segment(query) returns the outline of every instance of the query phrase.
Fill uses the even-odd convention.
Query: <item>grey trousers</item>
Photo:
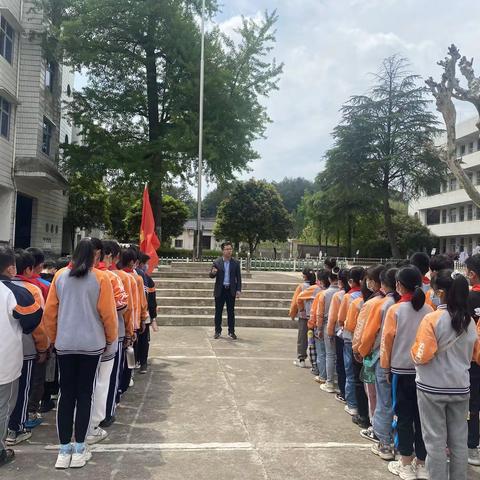
[[[298,318],[298,328],[297,351],[297,356],[299,360],[304,360],[307,358],[308,336],[308,332],[307,319]]]
[[[19,383],[19,378],[14,381],[6,384],[0,385],[0,451],[3,451],[5,448],[5,443],[10,415],[14,408],[16,403]]]
[[[418,403],[422,427],[423,437],[427,453],[426,466],[431,479],[436,480],[467,480],[468,458],[467,440],[468,434],[467,422],[469,407],[469,395],[441,395],[431,394],[418,390]],[[450,450],[450,462],[448,465],[445,444]]]

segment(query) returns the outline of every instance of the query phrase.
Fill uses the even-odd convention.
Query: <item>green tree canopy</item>
[[[189,178],[196,172],[198,140],[200,32],[198,20],[201,4],[199,0],[64,0],[40,0],[48,12],[54,12],[49,38],[55,38],[66,62],[77,69],[86,68],[89,81],[87,87],[74,95],[71,111],[74,123],[81,128],[85,144],[70,146],[64,170],[89,171],[108,176],[110,182],[118,180],[140,183],[149,182],[151,197],[156,223],[160,227],[162,188],[170,178]],[[204,150],[206,175],[215,180],[231,179],[238,173],[246,170],[250,161],[259,157],[252,143],[263,136],[269,120],[262,98],[276,88],[282,69],[271,57],[275,36],[276,13],[268,14],[259,23],[245,18],[238,32],[240,40],[237,44],[215,27],[206,34],[205,71],[205,145]],[[206,0],[208,15],[213,18],[219,8],[216,0]]]
[[[286,241],[292,226],[292,219],[285,207],[280,196],[275,188],[266,182],[252,179],[246,182],[239,182],[233,186],[231,193],[220,205],[218,212],[214,233],[216,238],[229,239],[235,242],[246,242],[249,246],[249,250],[252,255],[261,241]]]
[[[302,199],[306,193],[313,191],[314,187],[313,182],[302,177],[292,178],[285,177],[284,179],[279,182],[272,182],[279,193],[287,210],[293,214],[298,208],[301,205]]]

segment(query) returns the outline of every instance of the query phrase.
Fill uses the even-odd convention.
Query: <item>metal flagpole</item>
[[[205,45],[205,0],[202,0],[201,34],[201,52],[200,75],[200,94],[199,117],[199,147],[198,170],[198,180],[197,203],[197,235],[196,258],[200,260],[201,250],[201,239],[202,235],[201,224],[201,212],[202,190],[203,151],[203,123],[204,101],[204,67]]]

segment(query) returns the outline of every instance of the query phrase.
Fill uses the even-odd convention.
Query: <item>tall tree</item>
[[[353,96],[342,109],[342,124],[335,129],[334,137],[336,144],[353,163],[362,162],[365,166],[365,183],[371,185],[373,196],[370,200],[381,207],[393,257],[400,256],[396,231],[392,219],[391,201],[394,195],[401,195],[405,201],[424,190],[428,191],[444,179],[445,171],[439,167],[439,157],[434,145],[434,138],[439,132],[437,119],[429,110],[429,101],[426,97],[427,89],[418,85],[419,76],[410,73],[405,59],[394,56],[385,59],[378,73],[374,75],[375,83],[367,95]],[[360,126],[364,135],[357,137],[354,133]]]
[[[292,178],[285,177],[284,179],[278,182],[272,182],[279,193],[288,211],[293,214],[301,204],[303,196],[308,192],[313,191],[313,182],[302,177]]]
[[[480,77],[476,77],[473,66],[473,60],[468,60],[464,55],[462,58],[458,49],[453,43],[449,48],[447,57],[438,63],[444,70],[441,81],[436,83],[431,76],[426,82],[436,100],[437,110],[442,114],[446,127],[447,141],[446,148],[441,157],[450,170],[464,188],[467,194],[476,205],[480,208],[480,194],[462,167],[462,160],[457,156],[456,133],[456,122],[457,116],[456,109],[453,99],[469,102],[474,105],[480,116]],[[457,63],[463,76],[467,82],[467,88],[462,87],[456,75]],[[480,130],[480,117],[476,127]]]
[[[241,242],[247,242],[252,256],[261,241],[286,241],[292,226],[292,219],[285,207],[280,196],[274,187],[266,182],[252,179],[246,182],[238,182],[233,188],[229,196],[222,202],[218,211],[214,233],[216,238],[229,239],[236,243]]]
[[[162,188],[166,180],[172,177],[190,177],[197,166],[200,35],[198,19],[202,3],[197,0],[71,0],[61,2],[63,9],[60,15],[53,7],[58,0],[42,0],[47,12],[54,10],[61,23],[54,26],[52,36],[57,37],[66,62],[78,69],[87,69],[89,82],[84,90],[75,94],[71,110],[75,124],[81,127],[85,144],[69,147],[69,169],[100,172],[112,181],[118,178],[142,183],[149,181],[152,205],[157,226],[161,225],[161,208]],[[247,168],[248,162],[259,157],[252,145],[255,140],[263,136],[269,117],[260,99],[276,88],[282,66],[269,59],[275,38],[274,27],[278,17],[275,12],[266,15],[260,23],[245,19],[238,31],[241,40],[236,44],[216,27],[208,32],[206,40],[205,91],[205,148],[206,174],[215,179],[228,179]],[[207,12],[211,18],[218,10],[217,0],[207,0]]]

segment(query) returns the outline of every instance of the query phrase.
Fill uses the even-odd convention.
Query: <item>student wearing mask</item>
[[[60,448],[55,467],[61,469],[82,467],[91,459],[91,453],[85,442],[91,415],[91,409],[96,376],[102,355],[118,337],[118,322],[111,282],[105,272],[94,269],[94,248],[90,240],[83,239],[77,246],[73,254],[71,265],[59,271],[54,278],[44,311],[44,322],[49,337],[54,343],[57,353],[60,376],[60,391],[57,412],[57,427],[60,444]]]
[[[15,255],[12,249],[0,246],[0,329],[2,333],[4,342],[0,352],[0,467],[14,460],[14,451],[6,447],[5,443],[9,418],[16,403],[20,378],[22,373],[23,357],[23,349],[22,334],[31,334],[40,324],[43,311],[30,292],[11,280],[16,274],[16,264]]]
[[[430,290],[430,278],[426,277],[430,269],[430,257],[426,253],[422,252],[415,252],[410,258],[410,264],[418,268],[418,269],[422,275],[422,289],[425,294]]]
[[[425,466],[426,452],[422,434],[422,429],[417,401],[417,392],[415,382],[415,365],[411,357],[410,352],[418,327],[426,315],[432,312],[432,308],[425,304],[425,296],[422,286],[422,274],[415,266],[401,268],[396,274],[396,288],[401,297],[398,303],[394,305],[388,310],[382,334],[380,357],[381,367],[390,371],[393,376],[393,386],[395,394],[394,411],[397,418],[398,449],[401,456],[400,460],[390,462],[388,468],[390,472],[400,476],[402,480],[429,479]],[[390,445],[374,444],[372,451],[384,459],[393,458]]]
[[[431,257],[430,262],[430,279],[433,280],[437,273],[442,270],[447,269],[454,270],[454,261],[448,255],[444,254],[439,254]],[[426,293],[426,303],[430,306],[435,310],[436,310],[439,304],[439,298],[435,296],[434,289],[430,288]]]
[[[428,454],[427,461],[427,469],[432,480],[466,480],[468,463],[468,428],[466,420],[468,418],[470,382],[469,371],[472,359],[479,364],[480,358],[480,349],[476,325],[469,313],[468,308],[469,285],[467,279],[462,275],[449,270],[441,270],[434,279],[432,285],[441,302],[437,310],[424,318],[418,331],[411,353],[416,366],[418,399],[423,436]],[[450,461],[447,462],[446,444],[450,452]]]

